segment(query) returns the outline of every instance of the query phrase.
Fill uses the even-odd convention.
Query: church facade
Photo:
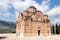
[[[34,6],[30,6],[28,9],[23,12],[19,14],[18,19],[16,25],[16,34],[22,36],[44,36],[51,35],[51,26],[49,18],[48,20],[48,15],[43,15],[43,13],[42,12],[37,10]]]

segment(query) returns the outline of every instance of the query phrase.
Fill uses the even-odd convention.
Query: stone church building
[[[46,36],[51,35],[51,29],[50,20],[48,19],[48,15],[43,15],[43,13],[35,8],[34,6],[29,6],[31,7],[27,8],[28,9],[19,14],[18,19],[16,25],[16,34],[22,36]]]

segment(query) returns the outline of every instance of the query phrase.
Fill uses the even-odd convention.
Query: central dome
[[[33,6],[31,6],[27,9],[29,13],[35,13],[36,12],[36,8]]]

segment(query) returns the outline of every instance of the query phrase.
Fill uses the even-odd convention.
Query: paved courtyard
[[[34,37],[24,37],[16,36],[16,34],[0,34],[0,40],[60,40],[60,35],[56,35],[50,36],[46,36]]]

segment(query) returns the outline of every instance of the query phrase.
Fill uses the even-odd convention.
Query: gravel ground
[[[0,34],[0,40],[60,40],[60,35],[56,35],[50,36],[46,36],[34,37],[24,37],[16,36],[16,34]]]

